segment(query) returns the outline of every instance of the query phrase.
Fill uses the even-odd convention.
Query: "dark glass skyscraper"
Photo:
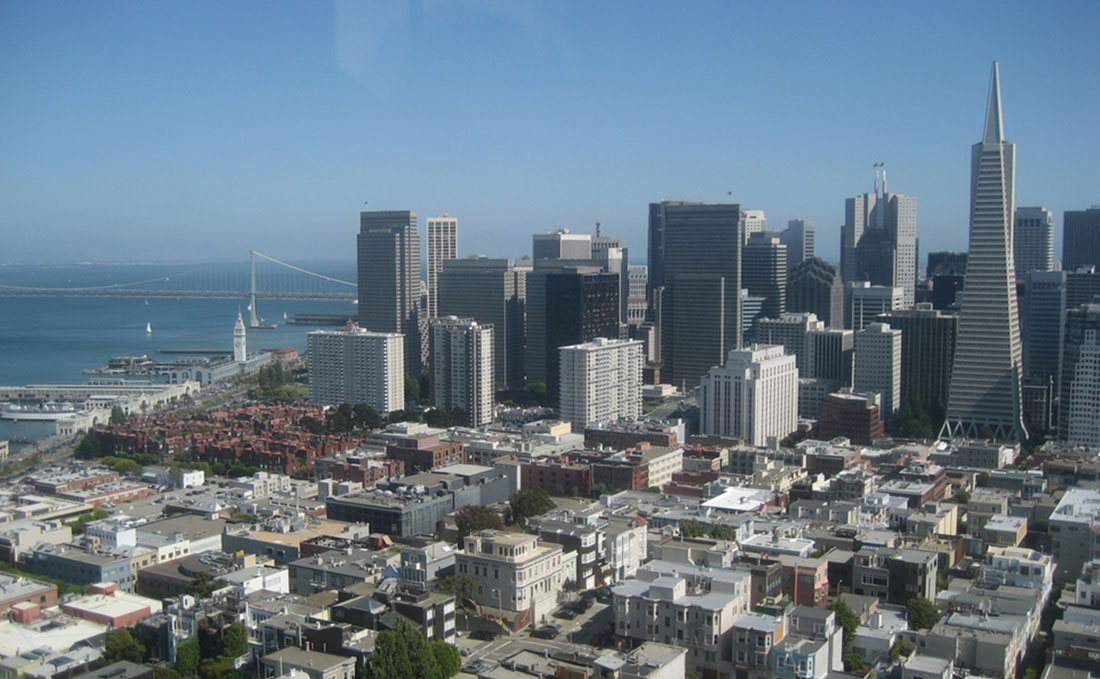
[[[1063,226],[1063,270],[1072,271],[1080,267],[1095,267],[1100,271],[1100,205],[1085,210],[1065,211]]]
[[[786,308],[790,313],[805,312],[813,313],[830,328],[842,328],[844,324],[844,291],[839,269],[835,266],[815,256],[792,267],[787,278]]]
[[[406,374],[418,380],[421,372],[421,349],[419,325],[420,285],[420,244],[416,213],[412,211],[366,211],[361,213],[361,223],[357,241],[358,297],[359,322],[361,327],[374,332],[402,333],[404,337],[405,363]]]
[[[694,387],[711,367],[723,364],[729,351],[741,346],[741,261],[743,236],[742,211],[739,204],[708,204],[667,201],[650,205],[649,232],[649,264],[651,300],[660,299],[661,307],[656,315],[660,318],[662,373],[665,380],[678,386]]]

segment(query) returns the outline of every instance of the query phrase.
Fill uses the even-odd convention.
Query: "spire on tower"
[[[983,139],[983,143],[999,143],[1004,140],[1002,120],[998,62],[994,61],[992,69]]]

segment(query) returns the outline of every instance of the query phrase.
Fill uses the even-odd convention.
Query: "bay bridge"
[[[357,284],[282,261],[256,251],[250,251],[247,270],[242,261],[205,265],[151,278],[97,285],[54,286],[50,287],[0,284],[0,297],[100,297],[242,299],[248,299],[254,315],[257,300],[357,300]]]

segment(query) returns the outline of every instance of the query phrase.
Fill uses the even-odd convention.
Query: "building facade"
[[[359,324],[368,331],[386,333],[398,333],[403,334],[405,373],[416,379],[420,377],[421,349],[419,321],[420,311],[420,242],[416,213],[412,211],[363,211],[360,216],[360,230],[357,241]]]
[[[439,275],[445,260],[457,259],[457,247],[458,219],[445,215],[427,219],[427,297],[426,318],[431,319],[439,316],[438,304]]]
[[[900,408],[901,392],[902,336],[901,330],[891,328],[888,324],[875,322],[871,324],[865,329],[855,333],[855,353],[853,383],[854,390],[858,392],[880,394],[882,414],[888,419]]]
[[[1100,342],[1100,302],[1083,306],[1067,312],[1060,384],[1059,438],[1064,441],[1092,446],[1100,446]]]
[[[1100,271],[1100,206],[1094,206],[1085,210],[1070,210],[1064,212],[1063,231],[1063,271],[1073,271],[1082,267],[1094,267]]]
[[[769,438],[783,439],[797,428],[798,396],[798,371],[794,356],[786,354],[781,346],[767,345],[754,345],[748,349],[731,351],[725,366],[712,368],[703,378],[700,385],[700,426],[702,434],[744,439],[749,445],[764,446]]]
[[[788,220],[788,228],[780,234],[781,242],[787,246],[787,257],[788,267],[792,267],[804,261],[815,257],[815,227],[814,222],[798,219]]]
[[[317,405],[366,404],[381,414],[404,408],[405,346],[404,338],[400,334],[372,332],[356,328],[340,331],[315,331],[308,334],[308,376],[310,401]]]
[[[466,413],[465,425],[475,427],[491,424],[494,414],[494,330],[492,325],[479,324],[474,319],[461,319],[449,316],[433,320],[430,325],[431,347],[432,402],[435,407],[450,410],[460,409]]]
[[[921,303],[912,309],[896,310],[879,316],[878,320],[901,332],[901,400],[916,400],[928,408],[942,413],[946,408],[952,366],[954,358],[957,326],[957,317],[931,308],[931,304]]]
[[[785,312],[787,269],[787,247],[778,236],[770,232],[763,231],[749,235],[742,256],[741,287],[748,291],[749,295],[763,297],[762,314],[764,318],[776,318]]]
[[[634,419],[641,415],[641,397],[643,354],[643,343],[636,340],[616,340],[598,338],[592,341],[560,348],[560,411],[562,420],[572,423],[575,431],[581,432],[591,422],[621,419]]]
[[[804,312],[813,313],[830,328],[844,328],[844,288],[839,269],[835,266],[817,257],[812,257],[790,267],[787,280],[786,306],[788,312]]]
[[[1036,271],[1044,272],[1054,270],[1054,215],[1044,207],[1019,207],[1015,209],[1014,220],[1013,255],[1016,276],[1020,279],[1026,278],[1029,273]],[[1100,237],[1100,230],[1096,233]]]
[[[520,629],[547,618],[557,605],[557,598],[563,583],[561,563],[563,551],[561,545],[542,542],[533,535],[487,530],[466,536],[462,551],[456,554],[456,574],[473,577],[479,583],[472,599],[483,609],[492,609],[513,622],[513,629]]]
[[[881,192],[878,171],[876,170],[875,191],[847,199],[845,205],[845,219],[841,236],[841,270],[845,283],[866,281],[874,285],[902,288],[903,292],[903,303],[906,307],[914,302],[916,278],[916,198],[888,192],[885,171],[881,170]]]

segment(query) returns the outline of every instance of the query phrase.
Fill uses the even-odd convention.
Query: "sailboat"
[[[147,323],[146,328],[146,332],[147,334],[151,334],[152,332],[151,323]]]
[[[287,320],[288,316],[286,311],[284,311],[283,318],[285,320]]]

